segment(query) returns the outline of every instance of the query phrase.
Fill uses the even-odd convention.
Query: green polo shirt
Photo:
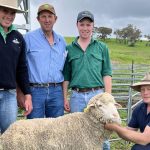
[[[105,76],[112,76],[112,72],[110,60],[109,56],[109,52],[107,46],[103,43],[93,39],[91,39],[91,41],[86,50],[84,52],[77,42],[78,38],[78,37],[71,43],[73,44],[68,45],[67,48],[68,53],[64,68],[63,72],[64,74],[64,80],[70,82],[69,87],[86,88],[90,88],[100,86],[104,87],[103,78]]]
[[[16,30],[16,27],[13,25],[10,26],[8,32],[6,33],[1,25],[0,26],[0,32],[5,42],[6,40],[6,38],[9,33],[13,30]]]

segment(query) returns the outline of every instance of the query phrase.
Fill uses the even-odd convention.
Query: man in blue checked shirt
[[[25,40],[27,44],[27,48],[26,52],[29,74],[30,85],[32,96],[33,110],[30,115],[27,116],[28,119],[36,118],[51,117],[56,117],[64,115],[64,104],[66,109],[68,105],[68,103],[64,103],[64,101],[62,87],[62,83],[64,79],[62,72],[66,56],[67,56],[66,48],[66,44],[64,38],[56,33],[53,29],[53,25],[54,25],[57,19],[56,13],[54,8],[52,5],[48,4],[43,4],[38,8],[37,19],[41,27],[31,32],[28,32],[25,36]],[[22,103],[21,98],[17,97],[20,99],[20,105],[23,105],[23,101]]]

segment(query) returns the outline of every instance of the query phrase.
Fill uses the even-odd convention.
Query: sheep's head
[[[114,99],[114,98],[111,94],[104,92],[106,93],[99,94],[95,96],[92,98],[91,99],[88,104],[86,110],[85,108],[85,112],[90,113],[91,115],[102,123],[104,124],[107,123],[114,123],[112,122],[120,124],[121,122],[121,120],[119,114],[117,110],[116,104],[117,104]]]

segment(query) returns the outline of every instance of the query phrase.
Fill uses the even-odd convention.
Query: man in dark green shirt
[[[67,47],[68,52],[66,61],[65,66],[63,71],[64,73],[64,80],[63,84],[64,94],[64,99],[65,109],[66,111],[77,112],[82,112],[87,105],[90,99],[94,96],[99,93],[106,92],[111,93],[111,79],[112,73],[111,66],[108,49],[106,45],[103,43],[93,39],[92,37],[92,33],[94,26],[94,16],[88,11],[83,11],[78,14],[77,21],[77,26],[79,33],[79,37],[78,37],[69,45]],[[72,92],[70,100],[70,106],[67,100],[68,87],[72,89]],[[108,148],[102,147],[106,150],[107,150],[111,149],[107,146],[106,147]]]

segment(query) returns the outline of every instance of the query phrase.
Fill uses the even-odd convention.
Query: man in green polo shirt
[[[79,34],[79,37],[78,37],[69,45],[67,47],[68,52],[66,61],[65,66],[63,71],[64,73],[64,81],[63,85],[64,93],[64,103],[65,109],[66,111],[77,112],[82,112],[87,105],[90,99],[94,96],[99,93],[106,92],[111,93],[112,82],[111,81],[112,71],[111,66],[108,49],[106,45],[103,43],[92,38],[92,33],[94,26],[94,17],[92,13],[88,11],[83,11],[78,14],[77,21],[77,26]],[[70,105],[68,104],[67,97],[68,91],[68,87],[72,89],[72,91],[70,101]],[[103,148],[103,149],[108,150],[111,148],[106,144]]]

